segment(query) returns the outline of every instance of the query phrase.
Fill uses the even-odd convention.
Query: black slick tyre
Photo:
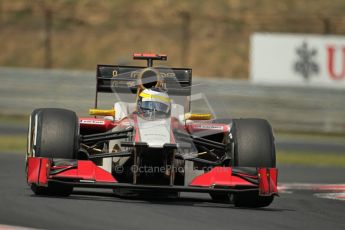
[[[233,122],[233,133],[235,144],[233,166],[240,167],[266,167],[271,168],[276,166],[276,157],[273,132],[271,126],[268,121],[261,119],[235,119]],[[233,202],[236,207],[251,207],[256,208],[261,207],[265,207],[271,204],[275,196],[259,196],[258,192],[244,192],[233,194]]]
[[[76,153],[79,147],[79,129],[78,118],[75,112],[66,109],[46,108],[34,110],[30,117],[29,131],[28,136],[28,155],[34,157],[40,157],[64,159],[76,159]],[[36,195],[50,195],[65,196],[70,195],[73,190],[73,187],[65,185],[49,183],[47,187],[41,187],[34,184],[30,185],[32,190]]]

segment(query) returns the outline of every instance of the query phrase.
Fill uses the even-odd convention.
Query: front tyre
[[[230,198],[229,195],[231,194],[226,193],[222,193],[212,192],[210,193],[209,193],[213,201],[219,203],[228,203],[230,202]]]
[[[258,192],[254,191],[256,192],[246,192],[235,194],[233,196],[233,204],[237,207],[242,207],[255,208],[266,207],[270,205],[273,201],[274,200],[274,196],[259,196]]]
[[[79,144],[79,127],[77,115],[72,111],[63,109],[47,108],[43,108],[34,110],[30,117],[28,140],[28,155],[32,157],[38,157],[70,159],[75,159]],[[73,190],[73,187],[66,185],[52,183],[48,183],[48,187],[43,187],[32,184],[31,187],[32,191],[37,195],[46,195],[67,196],[71,194]]]
[[[235,147],[233,165],[239,167],[265,167],[272,168],[276,166],[276,156],[273,132],[271,126],[267,120],[261,119],[235,119],[233,122],[233,134],[235,143]],[[275,196],[259,196],[259,192],[241,192],[233,195],[233,202],[236,207],[251,207],[256,208],[261,207],[265,207],[271,204]]]
[[[30,186],[31,190],[36,194],[34,195],[47,196],[69,196],[73,191],[73,186],[63,185],[56,183],[48,183],[48,187],[44,187],[33,184]]]

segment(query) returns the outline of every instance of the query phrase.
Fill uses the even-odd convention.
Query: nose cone
[[[145,120],[139,117],[138,118],[138,124],[141,142],[145,142],[147,143],[149,147],[163,147],[163,145],[167,143],[171,143],[171,123],[170,118],[165,119],[153,120]]]

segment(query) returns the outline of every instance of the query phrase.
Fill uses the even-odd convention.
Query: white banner
[[[283,34],[261,33],[254,33],[251,38],[251,63],[250,78],[252,82],[261,84],[284,85],[345,88],[345,36],[339,36],[317,35]]]

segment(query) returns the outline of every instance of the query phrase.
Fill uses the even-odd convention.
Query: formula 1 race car
[[[88,112],[93,116],[86,118],[78,118],[75,112],[58,108],[45,108],[35,109],[31,114],[29,124],[26,167],[27,182],[36,195],[69,196],[75,187],[94,188],[109,188],[120,196],[139,196],[145,194],[156,196],[177,197],[180,192],[194,192],[207,193],[218,202],[231,202],[238,207],[264,207],[270,205],[278,191],[274,137],[270,124],[264,119],[214,119],[211,114],[192,113],[191,104],[192,70],[187,68],[153,67],[153,60],[167,60],[167,55],[136,53],[133,58],[147,61],[147,66],[143,67],[135,66],[97,65],[95,107]],[[100,95],[115,95],[117,102],[108,110],[98,109]]]

